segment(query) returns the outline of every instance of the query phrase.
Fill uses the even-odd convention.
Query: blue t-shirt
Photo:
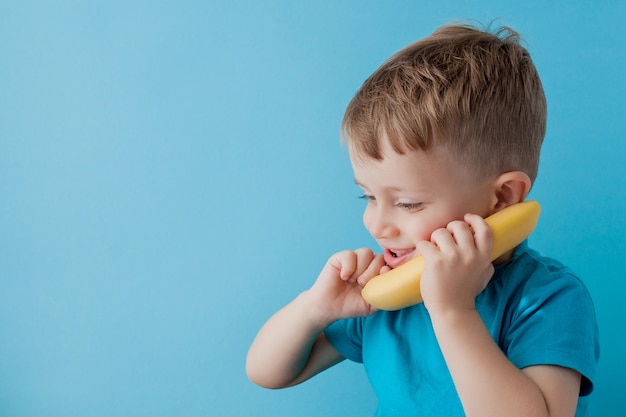
[[[587,395],[591,393],[599,352],[598,330],[593,303],[585,286],[572,272],[556,260],[539,255],[524,242],[516,251],[511,260],[496,267],[494,275],[486,289],[476,297],[476,308],[493,338],[510,361],[519,368],[535,365],[556,365],[573,369],[583,376],[576,417],[587,416]],[[376,416],[464,416],[461,403],[434,334],[429,315],[422,303],[399,311],[380,311],[370,316],[337,321],[324,331],[332,345],[347,359],[363,363],[369,379],[380,401]]]

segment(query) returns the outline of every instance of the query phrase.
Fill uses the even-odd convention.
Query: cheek
[[[371,214],[371,210],[369,210],[366,207],[363,213],[362,219],[364,227],[369,231],[370,231],[370,229],[369,225],[371,224],[371,219],[372,215]]]
[[[425,228],[423,224],[417,225],[410,225],[406,230],[410,236],[412,240],[416,243],[420,241],[425,240],[429,241],[432,231],[426,228]]]
[[[370,216],[367,209],[366,209],[364,210],[363,211],[363,227],[364,225],[367,230],[370,230],[369,226],[370,222]]]
[[[425,240],[426,241],[430,241],[431,235],[433,231],[441,227],[446,227],[447,222],[436,219],[430,218],[421,218],[419,219],[411,219],[411,221],[406,223],[406,227],[405,230],[407,234],[409,234],[415,243]]]

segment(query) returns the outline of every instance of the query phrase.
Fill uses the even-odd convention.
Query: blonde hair
[[[467,25],[449,25],[439,29],[431,35],[404,48],[384,63],[364,82],[347,107],[342,124],[342,138],[358,156],[382,159],[382,137],[388,138],[391,148],[398,153],[414,150],[428,150],[440,145],[460,163],[472,168],[480,177],[516,170],[524,171],[533,182],[537,174],[540,150],[546,127],[546,101],[539,76],[527,50],[521,46],[519,34],[505,26],[493,34]]]

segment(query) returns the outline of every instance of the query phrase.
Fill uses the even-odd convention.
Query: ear
[[[494,182],[494,202],[492,207],[494,212],[498,211],[513,204],[524,201],[530,190],[532,182],[527,174],[521,171],[511,171],[498,175]]]

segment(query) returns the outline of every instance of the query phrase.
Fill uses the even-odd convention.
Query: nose
[[[391,238],[398,236],[401,230],[396,225],[393,215],[390,211],[381,209],[380,206],[371,205],[365,211],[363,217],[363,222],[370,235],[376,239]]]

